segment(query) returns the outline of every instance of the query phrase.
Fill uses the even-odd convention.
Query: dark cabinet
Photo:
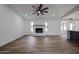
[[[77,31],[68,31],[67,35],[67,39],[72,40],[79,40],[79,32]]]

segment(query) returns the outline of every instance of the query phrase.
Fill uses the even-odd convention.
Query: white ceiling
[[[68,19],[66,20],[73,18],[71,19],[78,20],[79,20],[79,11],[77,12],[76,12],[65,17],[62,19]]]
[[[32,5],[36,6],[34,7],[40,6],[38,4],[10,4],[12,5],[7,5],[11,8],[22,17],[22,18],[27,20],[28,19],[32,19],[30,20],[35,19],[58,19],[62,17],[69,12],[78,5],[74,4],[45,4],[44,3],[43,8],[45,7],[48,7],[49,9],[48,8],[48,13],[44,13],[46,14],[44,15],[37,16],[36,14],[31,14],[34,12],[32,11],[36,9],[32,8]],[[55,14],[55,16],[52,16],[52,14]],[[27,16],[24,15],[27,14]]]
[[[63,19],[68,19],[72,18],[74,20],[79,20],[79,5],[78,5],[68,13],[66,15]]]

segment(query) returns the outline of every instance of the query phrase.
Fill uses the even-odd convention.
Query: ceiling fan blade
[[[40,11],[43,5],[41,3],[39,7],[38,7],[39,9]]]
[[[43,15],[44,15],[42,12],[40,13]]]
[[[33,6],[32,7],[37,10],[37,8]]]
[[[43,11],[41,12],[48,13],[48,11],[47,11]]]
[[[46,8],[42,9],[42,11],[45,10],[49,9],[48,8],[47,6]]]

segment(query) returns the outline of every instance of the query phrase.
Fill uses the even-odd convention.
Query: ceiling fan
[[[32,5],[32,6],[35,10],[34,13],[31,14],[37,14],[37,16],[40,14],[44,15],[44,13],[48,13],[48,11],[45,11],[49,8],[48,7],[42,8],[43,6],[43,4],[40,4],[36,9],[36,7]]]

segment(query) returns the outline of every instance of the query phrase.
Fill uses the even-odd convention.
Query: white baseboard
[[[14,38],[11,39],[5,42],[2,42],[0,45],[0,47],[5,45],[21,37],[25,35],[24,33],[23,35],[19,35]]]

